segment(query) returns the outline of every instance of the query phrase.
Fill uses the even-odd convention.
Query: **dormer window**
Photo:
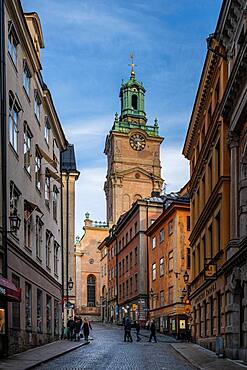
[[[17,46],[19,43],[17,35],[12,21],[9,21],[8,30],[8,51],[15,66],[17,66]]]
[[[135,110],[137,110],[137,99],[138,101],[137,95],[133,94],[132,97],[132,108]]]

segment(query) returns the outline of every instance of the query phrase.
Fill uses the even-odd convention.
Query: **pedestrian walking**
[[[89,333],[89,329],[93,330],[92,329],[91,324],[87,319],[88,318],[84,318],[84,321],[82,326],[84,337],[84,339],[88,342]]]
[[[75,339],[73,340],[77,341],[80,341],[80,333],[82,324],[82,320],[81,319],[77,317],[75,320],[75,330],[74,328],[75,335]]]
[[[153,337],[156,344],[157,342],[156,334],[156,330],[155,321],[153,320],[151,320],[150,331],[150,333],[149,342],[153,341],[152,340]]]
[[[138,320],[135,321],[135,325],[136,331],[137,341],[140,341],[141,339],[140,334],[139,336],[140,330],[140,324]]]
[[[72,341],[74,336],[75,322],[72,318],[71,316],[67,323],[68,333],[68,339]]]
[[[129,319],[130,318],[126,318],[124,326],[124,341],[125,343],[127,338],[129,340],[127,341],[133,342],[133,340],[131,334],[131,323]]]

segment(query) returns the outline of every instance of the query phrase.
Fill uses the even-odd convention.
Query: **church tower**
[[[136,80],[133,59],[132,59],[130,80],[123,82],[120,89],[121,111],[120,117],[116,112],[113,126],[106,138],[105,148],[104,152],[107,156],[108,162],[108,166],[106,180],[104,187],[106,196],[107,214],[107,221],[110,226],[116,223],[121,215],[130,209],[132,203],[139,199],[146,197],[150,197],[152,193],[160,193],[162,189],[163,181],[161,177],[160,148],[163,138],[159,136],[159,130],[157,118],[152,126],[147,125],[147,120],[144,106],[145,94],[143,83]]]

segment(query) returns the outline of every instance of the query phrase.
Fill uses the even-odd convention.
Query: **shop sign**
[[[213,283],[213,284],[208,287],[210,288],[205,289],[199,296],[195,298],[194,304],[196,304],[200,302],[205,299],[210,295],[216,290],[216,283]]]
[[[132,304],[132,310],[135,311],[136,311],[137,307],[137,304]]]
[[[176,320],[174,319],[172,319],[172,331],[176,331]]]
[[[205,270],[204,275],[205,273],[205,279],[208,280],[215,280],[217,276],[216,277],[217,273],[217,265],[215,264],[210,263],[210,264],[205,265]]]
[[[0,294],[6,295],[6,289],[1,286],[0,287]]]
[[[186,320],[179,320],[179,329],[186,329]]]

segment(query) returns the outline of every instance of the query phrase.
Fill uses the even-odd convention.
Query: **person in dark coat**
[[[75,321],[75,330],[74,328],[75,336],[75,341],[80,341],[80,333],[82,324],[82,320],[80,318],[76,318]]]
[[[127,338],[129,340],[127,341],[133,342],[133,340],[131,334],[131,323],[129,319],[130,318],[126,318],[124,326],[124,331],[125,331],[124,335],[124,339],[125,343]]]
[[[140,341],[141,339],[140,334],[139,336],[140,330],[140,324],[138,320],[135,321],[135,325],[136,331],[137,341]]]
[[[84,337],[84,339],[88,342],[89,333],[89,329],[93,330],[92,329],[90,322],[86,319],[88,318],[84,318],[83,326],[82,326]]]
[[[149,342],[153,341],[152,340],[153,337],[156,344],[157,343],[156,332],[156,328],[154,320],[151,321],[150,329],[150,333]]]
[[[69,338],[72,342],[74,336],[75,322],[71,317],[68,321],[67,326],[69,335],[68,336],[68,340]]]

